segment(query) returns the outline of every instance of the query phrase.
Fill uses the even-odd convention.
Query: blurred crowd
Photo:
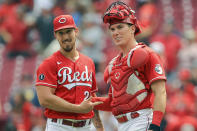
[[[110,60],[118,53],[118,49],[114,47],[108,32],[106,31],[107,26],[102,23],[102,15],[107,7],[113,0],[0,0],[0,93],[0,130],[4,131],[44,131],[46,119],[43,114],[43,110],[40,106],[35,91],[35,70],[42,60],[50,55],[59,49],[59,43],[54,39],[53,26],[53,20],[57,15],[66,14],[72,15],[79,29],[80,33],[77,42],[77,46],[78,50],[92,58],[95,64],[96,69],[97,85],[99,89],[97,96],[106,96],[108,91],[108,87],[103,80],[103,71]],[[162,131],[197,131],[197,15],[197,0],[122,0],[136,10],[136,14],[143,32],[136,36],[138,42],[143,42],[149,46],[161,56],[165,66],[167,78],[167,105],[165,117],[162,123]],[[103,123],[106,131],[117,131],[117,122],[110,112],[100,112]],[[96,130],[92,126],[92,131]]]

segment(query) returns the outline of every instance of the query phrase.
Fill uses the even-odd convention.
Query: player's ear
[[[77,34],[79,31],[79,30],[76,26],[75,31]]]
[[[131,28],[131,33],[134,34],[136,29],[135,25],[131,24],[129,24],[130,30]]]
[[[75,28],[75,32],[77,37],[79,36],[79,29],[77,28]]]
[[[133,35],[134,34],[135,34],[136,27],[134,26],[136,25],[132,25],[131,27]]]

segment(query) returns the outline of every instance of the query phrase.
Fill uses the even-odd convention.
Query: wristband
[[[149,130],[156,131],[160,131],[160,126],[158,126],[154,124],[150,124],[148,131]]]
[[[153,117],[152,124],[159,126],[160,126],[160,124],[162,120],[164,113],[160,111],[153,111]]]

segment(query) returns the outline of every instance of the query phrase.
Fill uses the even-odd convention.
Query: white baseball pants
[[[118,127],[118,131],[148,131],[149,125],[151,124],[152,120],[153,113],[152,109],[144,109],[142,110],[136,111],[140,114],[139,117],[138,117],[134,119],[133,119],[127,115],[127,119],[130,120],[124,123],[119,123]]]

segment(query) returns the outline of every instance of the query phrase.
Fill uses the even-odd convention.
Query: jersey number
[[[89,98],[90,94],[88,91],[85,91],[84,93],[85,97],[84,100],[87,100]]]

